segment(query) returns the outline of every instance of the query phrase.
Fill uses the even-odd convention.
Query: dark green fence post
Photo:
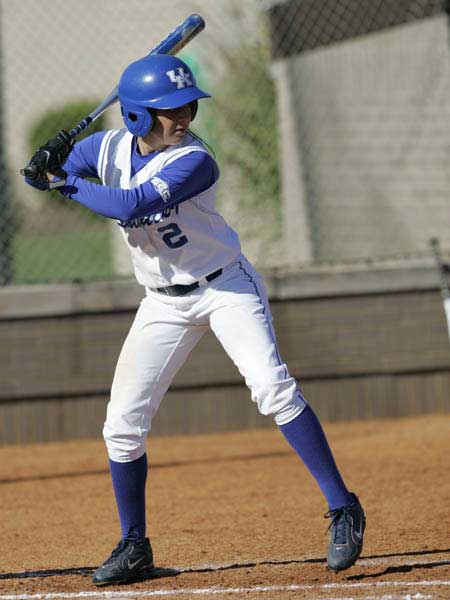
[[[0,6],[0,285],[6,285],[11,283],[13,275],[12,241],[13,231],[11,216],[10,194],[11,189],[8,183],[8,176],[5,161],[4,118],[3,105],[4,101],[3,86],[3,60],[2,45],[3,41],[1,31],[2,33],[1,3]]]

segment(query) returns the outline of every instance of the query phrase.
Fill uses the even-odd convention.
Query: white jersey
[[[149,288],[163,287],[177,284],[188,285],[233,262],[242,253],[238,236],[215,209],[217,182],[211,188],[160,213],[125,223],[119,223],[124,238],[130,250],[136,278],[139,283]],[[131,178],[132,134],[125,129],[108,131],[102,142],[98,159],[98,173],[104,185],[126,189],[131,189],[153,178],[152,185],[162,185],[161,193],[164,193],[164,182],[156,177],[159,171],[174,160],[192,152],[209,152],[201,142],[188,133],[181,144],[169,147],[155,156]]]

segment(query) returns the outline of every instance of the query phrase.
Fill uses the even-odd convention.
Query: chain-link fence
[[[446,3],[437,1],[305,0],[301,2],[291,0],[273,5],[269,11],[275,75],[279,96],[284,102],[280,120],[287,166],[283,173],[286,195],[286,237],[291,240],[291,259],[299,254],[313,261],[340,261],[408,259],[429,254],[428,240],[435,234],[448,242],[450,219],[448,208],[450,185],[449,161],[450,155],[450,60]]]
[[[446,5],[445,1],[293,0],[263,3],[258,0],[162,1],[71,0],[56,4],[51,0],[1,0],[1,125],[2,145],[0,211],[0,284],[106,279],[131,275],[128,252],[113,221],[102,219],[55,193],[41,193],[26,187],[19,173],[37,144],[45,142],[50,131],[71,126],[113,88],[126,64],[145,54],[190,13],[199,12],[206,20],[206,29],[180,54],[195,71],[201,87],[213,93],[213,99],[202,102],[193,129],[214,147],[221,169],[219,209],[241,236],[245,253],[260,267],[394,259],[409,260],[428,254],[428,238],[439,237],[444,248],[450,247],[449,175],[450,133],[450,59]],[[102,127],[121,127],[118,106],[106,112]]]

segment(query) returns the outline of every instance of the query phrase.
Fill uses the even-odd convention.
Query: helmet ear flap
[[[193,121],[197,113],[198,109],[198,102],[197,100],[193,100],[189,105],[191,113],[191,121]]]
[[[153,116],[150,110],[137,106],[131,105],[121,105],[121,111],[124,122],[128,130],[135,136],[142,137],[146,135],[153,125]]]
[[[149,133],[154,126],[156,118],[156,110],[151,108],[147,108],[147,110],[150,116],[150,123],[148,131]]]

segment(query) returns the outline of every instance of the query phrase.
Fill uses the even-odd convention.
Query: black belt
[[[184,295],[200,287],[202,281],[197,281],[193,283],[188,285],[184,285],[178,284],[166,287],[157,288],[152,291],[154,291],[171,296],[179,296]],[[205,282],[210,282],[222,274],[223,269],[218,269],[218,270],[201,279],[207,280]]]

